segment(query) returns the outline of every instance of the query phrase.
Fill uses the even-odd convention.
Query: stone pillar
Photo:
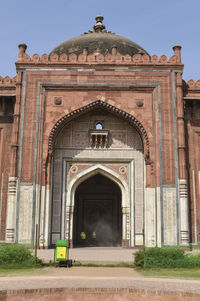
[[[188,188],[187,179],[186,158],[186,154],[185,131],[184,114],[183,103],[182,80],[182,74],[177,72],[176,77],[176,96],[177,118],[177,137],[178,155],[178,159],[179,181],[179,199],[180,205],[179,203],[180,211],[180,244],[187,244],[189,241],[189,232],[188,209]]]
[[[69,243],[70,247],[73,247],[73,220],[74,206],[66,206],[66,224],[65,237],[65,241],[66,239]]]
[[[49,223],[50,217],[50,192],[49,188],[46,188],[45,191],[45,206],[44,223],[44,248],[48,248],[50,239],[50,228],[49,230],[50,226],[50,221]]]
[[[65,236],[65,240],[69,241],[70,235],[70,206],[66,206],[66,223]]]
[[[50,193],[51,173],[51,159],[47,162],[43,157],[42,172],[42,180],[40,184],[41,185],[40,190],[41,188],[40,203],[40,207],[38,220],[39,228],[39,244],[40,248],[48,248],[49,244],[50,232],[49,234],[50,222],[50,214],[51,216],[50,209]],[[44,152],[43,155],[44,157]]]
[[[9,177],[8,182],[8,190],[7,209],[6,230],[6,241],[9,242],[13,242],[15,241],[16,217],[16,194],[17,188],[16,190],[17,184],[17,178],[15,177]]]
[[[22,93],[22,88],[23,72],[18,72],[17,76],[16,89],[16,98],[14,110],[14,118],[12,130],[11,147],[10,173],[8,181],[8,190],[7,209],[6,232],[6,240],[9,241],[14,241],[16,233],[15,234],[16,228],[16,212],[17,190],[17,168],[18,160],[17,162],[18,150],[19,129],[20,119],[20,109]]]
[[[39,234],[39,244],[40,248],[44,248],[46,240],[45,239],[45,219],[47,216],[47,215],[49,216],[48,212],[46,212],[46,184],[45,186],[46,178],[45,180],[46,174],[46,163],[43,158],[42,171],[42,177],[40,185],[41,185],[40,189],[41,189],[40,197],[39,201],[40,203],[38,215]]]
[[[130,246],[130,208],[126,207],[122,207],[122,246],[125,248],[129,248]]]

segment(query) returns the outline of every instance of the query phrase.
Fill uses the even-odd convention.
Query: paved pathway
[[[114,263],[119,263],[121,262],[126,263],[124,262],[132,263],[133,261],[133,253],[137,251],[134,249],[126,249],[118,247],[90,247],[86,248],[74,248],[70,249],[70,258],[78,262],[86,262],[109,263],[107,262]],[[38,257],[47,261],[52,260],[53,262],[54,256],[54,249],[50,249],[44,250],[40,249],[39,251],[38,249]]]
[[[175,292],[186,292],[200,294],[200,281],[196,280],[163,279],[151,278],[145,278],[138,275],[131,275],[132,272],[127,270],[127,276],[125,276],[124,271],[118,276],[116,271],[111,272],[105,268],[101,268],[101,276],[97,271],[97,276],[94,276],[95,272],[100,268],[93,268],[92,273],[90,268],[76,267],[74,272],[70,272],[74,268],[70,269],[66,269],[66,275],[60,275],[58,268],[56,276],[48,276],[40,275],[42,276],[10,277],[0,277],[0,290],[16,290],[29,289],[52,288],[66,288],[70,289],[75,288],[116,288],[114,289],[126,288],[152,290]],[[69,275],[67,274],[69,270]]]

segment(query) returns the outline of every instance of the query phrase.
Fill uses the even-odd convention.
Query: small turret
[[[179,45],[175,45],[173,46],[174,54],[177,58],[177,63],[181,63],[181,48],[183,48]]]
[[[22,60],[23,58],[24,53],[26,52],[27,46],[25,43],[22,43],[18,45],[19,50],[18,55],[18,61]]]

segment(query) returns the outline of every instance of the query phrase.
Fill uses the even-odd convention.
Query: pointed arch
[[[119,174],[107,167],[100,164],[97,164],[82,171],[73,178],[68,185],[67,200],[67,206],[74,206],[74,201],[73,196],[71,199],[71,194],[74,194],[75,191],[78,186],[83,182],[93,176],[97,174],[100,174],[108,178],[118,185],[121,191],[122,195],[122,207],[128,207],[129,201],[129,197],[128,190],[129,192],[128,186],[126,182],[123,178],[119,176]]]
[[[124,120],[128,121],[131,125],[135,127],[139,133],[142,139],[144,148],[144,152],[145,160],[146,164],[150,164],[149,143],[149,141],[147,133],[144,127],[140,121],[138,120],[132,115],[106,102],[101,100],[98,100],[75,110],[64,116],[58,120],[52,129],[49,136],[48,147],[48,154],[51,158],[53,151],[53,149],[55,142],[57,136],[63,127],[70,121],[80,116],[85,113],[92,111],[96,109],[101,108],[115,115]]]
[[[65,239],[72,241],[73,237],[73,217],[75,198],[75,192],[78,186],[87,179],[99,173],[108,178],[118,185],[121,191],[121,195],[122,217],[122,239],[129,241],[130,239],[130,234],[127,230],[126,223],[127,220],[130,220],[130,204],[129,191],[128,186],[125,180],[121,177],[113,170],[107,167],[100,164],[98,164],[84,170],[79,173],[72,179],[68,185],[67,194],[66,192],[65,202],[67,221],[65,231]]]

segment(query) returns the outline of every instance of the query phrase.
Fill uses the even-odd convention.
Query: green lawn
[[[191,268],[183,269],[185,268],[169,269],[164,268],[162,269],[147,269],[141,270],[143,269],[137,269],[136,271],[140,273],[141,275],[145,277],[164,278],[172,278],[191,279],[199,279],[200,281],[200,268]]]
[[[193,279],[200,280],[200,268],[182,269],[184,268],[170,269],[164,268],[162,269],[135,269],[135,271],[145,277],[162,278],[167,278],[188,279]],[[26,276],[48,275],[46,276],[51,275],[51,270],[47,269],[44,267],[38,267],[8,266],[4,267],[0,266],[0,277],[13,276]],[[90,267],[92,266],[97,268],[100,267],[114,267],[112,268],[118,267],[122,267],[123,265],[104,265],[98,264],[100,265],[86,264],[78,264],[74,266],[85,267]],[[129,268],[133,268],[132,265],[125,265],[123,266]],[[52,269],[54,269],[53,266]]]
[[[20,276],[33,275],[38,275],[45,274],[46,272],[44,268],[40,267],[16,267],[12,266],[8,267],[4,267],[0,266],[0,277],[13,276]]]

